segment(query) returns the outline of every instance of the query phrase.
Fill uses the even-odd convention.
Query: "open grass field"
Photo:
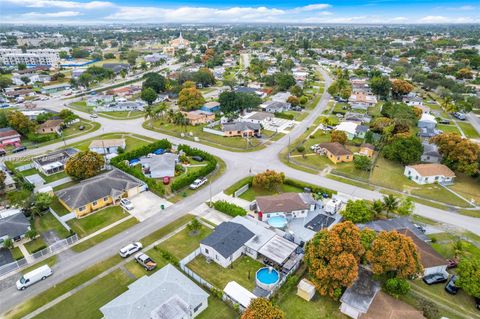
[[[229,281],[235,281],[247,289],[251,291],[255,288],[255,272],[263,266],[261,263],[247,256],[243,256],[233,262],[231,268],[224,268],[216,263],[214,262],[207,263],[205,258],[203,255],[199,255],[187,265],[187,267],[211,284],[221,290],[223,290]]]

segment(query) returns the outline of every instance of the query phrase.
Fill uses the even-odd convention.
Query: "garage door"
[[[138,187],[134,187],[136,188],[129,189],[127,195],[128,193],[128,197],[132,197],[138,194],[139,192],[139,191]]]

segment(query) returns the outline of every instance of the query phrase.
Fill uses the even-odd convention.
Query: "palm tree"
[[[452,112],[454,112],[458,110],[458,108],[453,101],[451,97],[447,95],[441,100],[440,104],[445,111],[449,113]]]
[[[382,213],[385,208],[385,207],[384,203],[380,200],[376,200],[372,202],[371,209],[376,217]]]
[[[389,213],[394,213],[397,209],[399,205],[399,201],[398,198],[391,194],[387,196],[383,196],[383,201],[384,207],[387,212],[387,218],[389,217]]]

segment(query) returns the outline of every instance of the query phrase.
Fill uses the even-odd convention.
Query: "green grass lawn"
[[[34,264],[22,270],[22,274],[25,274],[44,265],[49,265],[47,266],[52,267],[57,261],[57,255],[54,255],[45,259],[40,262]]]
[[[217,298],[212,296],[208,297],[208,308],[206,309],[195,318],[200,319],[234,319],[239,318],[239,314],[234,311],[231,307]]]
[[[79,237],[84,237],[109,225],[119,220],[128,216],[128,213],[125,212],[122,207],[118,206],[110,206],[79,219],[74,219],[67,222],[74,232],[78,234]]]
[[[480,138],[480,135],[470,123],[466,122],[457,121],[457,123],[461,128],[466,136],[466,137],[471,138]]]
[[[14,260],[18,260],[24,258],[24,256],[19,247],[15,247],[11,249],[10,250],[10,251],[12,255],[12,257]]]
[[[448,187],[463,196],[468,200],[474,200],[478,205],[480,202],[480,177],[476,177],[476,178],[468,176],[464,174],[456,172],[456,176],[454,184]]]
[[[68,176],[64,171],[50,175],[46,175],[34,168],[33,168],[20,172],[19,173],[19,174],[25,177],[37,174],[39,175],[44,179],[45,183],[50,183],[66,177]]]
[[[125,151],[128,152],[138,148],[142,147],[151,143],[155,141],[155,140],[151,138],[133,134],[125,133],[109,133],[111,134],[106,134],[95,137],[84,141],[69,145],[69,147],[74,147],[80,150],[80,151],[84,151],[88,150],[89,146],[93,140],[106,139],[115,139],[124,138],[126,141],[126,147]]]
[[[47,247],[47,245],[45,242],[41,237],[38,237],[24,244],[25,247],[30,254],[32,254],[41,250]]]
[[[99,309],[104,305],[123,293],[128,290],[128,286],[133,280],[126,275],[121,269],[116,270],[79,291],[38,315],[33,318],[44,319],[56,318],[59,319],[66,318],[64,319],[72,318],[72,313],[76,318],[89,319],[102,318],[103,316]]]
[[[176,229],[185,224],[189,223],[195,217],[192,215],[186,215],[177,219],[171,223],[160,229],[144,237],[140,240],[144,247],[149,245],[153,243],[163,237],[172,232]]]
[[[60,202],[57,197],[54,197],[50,205],[50,207],[54,210],[57,215],[62,216],[66,215],[70,213]],[[54,190],[58,190],[57,188]],[[63,184],[62,186],[64,186]]]
[[[243,256],[232,263],[232,267],[225,268],[212,261],[211,263],[207,263],[205,258],[203,255],[199,255],[186,266],[208,282],[221,290],[223,290],[229,281],[235,281],[247,289],[251,291],[255,288],[255,272],[263,266],[261,263],[247,256]]]
[[[248,183],[251,183],[253,179],[253,177],[252,176],[248,176],[238,181],[230,186],[224,190],[224,193],[228,195],[233,195],[235,192],[236,191]]]
[[[92,113],[94,108],[92,107],[94,106],[87,106],[87,105],[86,101],[80,101],[76,102],[73,102],[69,105],[67,106],[69,107],[76,110],[87,113]]]
[[[42,233],[50,230],[54,230],[59,237],[64,238],[68,237],[70,234],[60,222],[54,217],[52,213],[48,212],[40,217],[35,218],[33,225],[36,231],[41,234]]]
[[[440,130],[446,133],[458,133],[456,134],[461,135],[459,129],[454,125],[438,124],[437,127]]]
[[[192,252],[199,247],[200,241],[212,233],[212,229],[205,227],[207,226],[202,226],[197,234],[192,235],[188,229],[186,228],[167,240],[158,245],[159,248],[168,251],[180,260],[186,257]]]
[[[298,193],[303,192],[303,189],[288,185],[283,184],[278,192],[274,190],[275,191],[271,191],[264,189],[262,189],[251,187],[244,193],[239,197],[248,201],[253,201],[258,196],[262,196],[273,195],[281,193],[292,192],[296,192]]]
[[[90,121],[83,119],[79,119],[81,120],[77,123],[72,124],[68,127],[63,130],[62,133],[65,138],[87,133],[93,131],[94,131],[100,127],[100,124],[95,122]],[[85,128],[82,130],[80,130],[80,126],[82,126]]]
[[[111,112],[99,112],[98,114],[101,116],[108,118],[121,120],[132,119],[140,118],[145,116],[145,112],[141,111],[113,111]]]

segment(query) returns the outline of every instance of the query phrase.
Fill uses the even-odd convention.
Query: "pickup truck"
[[[144,270],[150,271],[156,268],[157,264],[147,255],[143,253],[139,253],[134,256],[134,257],[137,263],[138,263],[146,269]]]
[[[191,184],[190,184],[189,188],[193,190],[197,189],[207,182],[207,178],[199,178],[201,179],[197,179]]]

